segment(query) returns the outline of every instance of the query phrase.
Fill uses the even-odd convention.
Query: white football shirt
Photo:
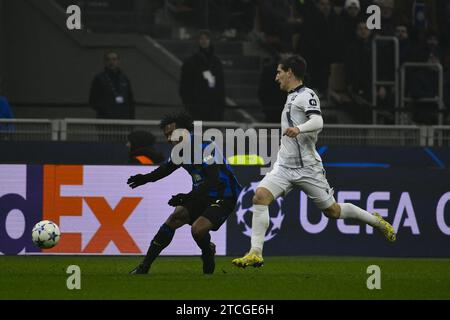
[[[278,155],[278,161],[279,165],[290,168],[295,168],[311,166],[323,161],[316,150],[316,144],[320,130],[315,132],[301,133],[295,138],[291,138],[286,136],[282,136],[280,149]],[[309,120],[309,116],[314,114],[321,115],[320,104],[319,98],[314,91],[302,85],[289,93],[287,97],[287,101],[283,110],[281,120],[281,124],[282,134],[288,127],[295,127],[304,123]]]

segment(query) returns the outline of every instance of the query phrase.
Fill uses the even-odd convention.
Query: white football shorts
[[[315,165],[302,168],[290,168],[281,166],[276,162],[273,168],[264,178],[260,183],[258,187],[262,187],[268,189],[272,194],[275,199],[283,195],[287,195],[291,190],[297,187],[304,191],[321,211],[330,207],[336,202],[334,198],[334,190],[330,186],[326,178],[326,174],[321,162]]]

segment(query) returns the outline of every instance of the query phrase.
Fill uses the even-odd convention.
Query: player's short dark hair
[[[175,123],[177,129],[186,129],[189,131],[193,131],[194,127],[193,120],[191,116],[186,112],[182,111],[184,112],[173,113],[165,115],[163,119],[161,120],[160,124],[160,128],[163,130],[166,126],[170,124]]]
[[[303,80],[305,76],[307,68],[307,64],[306,60],[302,57],[298,55],[288,55],[290,56],[283,57],[279,62],[280,65],[282,70],[287,71],[291,68],[292,72],[297,79],[299,79]]]

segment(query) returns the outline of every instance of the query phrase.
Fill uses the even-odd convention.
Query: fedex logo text
[[[126,197],[121,198],[117,205],[113,209],[104,197],[66,197],[62,196],[60,192],[63,185],[83,185],[83,166],[44,166],[44,219],[53,221],[60,225],[60,216],[83,216],[82,206],[84,201],[100,223],[100,225],[96,232],[86,246],[82,248],[81,233],[68,233],[61,237],[61,243],[53,249],[55,252],[94,253],[102,253],[111,240],[122,253],[140,253],[139,249],[127,230],[124,228],[124,224],[142,199]]]
[[[42,219],[42,203],[43,199],[42,194],[42,188],[36,188],[37,184],[42,186],[43,179],[41,166],[28,166],[12,165],[4,167],[0,172],[0,253],[9,254],[17,254],[23,252],[38,252],[41,250],[33,245],[31,237],[31,232],[34,225]],[[34,183],[25,184],[22,182],[28,179]]]
[[[86,246],[82,247],[81,233],[63,233],[60,244],[47,252],[94,253],[101,253],[111,241],[122,253],[140,253],[140,250],[124,226],[125,222],[133,212],[143,198],[139,197],[122,197],[116,206],[112,207],[104,197],[64,197],[59,193],[63,185],[83,185],[83,166],[58,166],[48,165],[43,167],[39,166],[26,166],[26,173],[26,188],[25,192],[4,194],[0,198],[0,226],[4,228],[0,234],[2,238],[0,251],[7,254],[16,254],[25,249],[26,252],[37,252],[41,251],[33,246],[30,239],[31,229],[35,223],[41,220],[50,220],[60,225],[62,216],[83,216],[82,205],[84,201],[101,224]],[[25,227],[21,236],[17,238],[10,237],[7,228],[7,221],[8,213],[15,209],[21,211],[25,219]],[[20,171],[18,165],[15,170]]]

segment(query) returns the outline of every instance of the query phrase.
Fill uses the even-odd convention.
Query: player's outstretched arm
[[[130,177],[127,182],[130,188],[134,189],[140,186],[150,182],[155,182],[166,177],[175,171],[179,166],[174,164],[170,161],[163,164],[155,170],[150,173],[146,174],[138,174]]]

